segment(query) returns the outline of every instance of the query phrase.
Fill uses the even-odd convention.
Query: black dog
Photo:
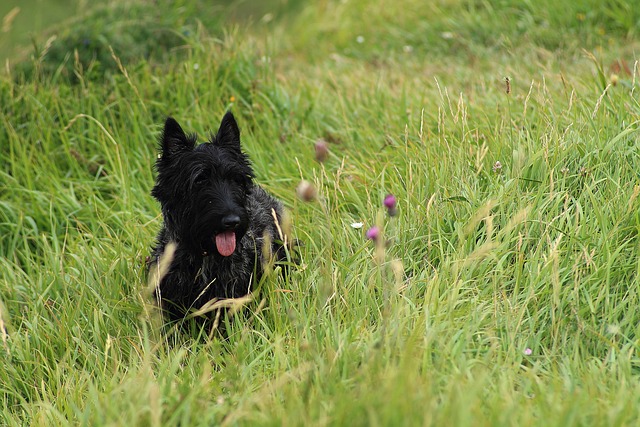
[[[151,257],[150,269],[156,268],[171,241],[175,243],[175,250],[163,276],[157,279],[156,296],[166,316],[173,321],[182,319],[190,313],[220,300],[245,296],[251,292],[253,284],[260,280],[264,270],[264,265],[272,260],[281,261],[286,259],[285,240],[280,225],[283,213],[282,204],[253,182],[254,174],[247,156],[241,150],[239,129],[233,115],[229,111],[223,118],[217,134],[210,142],[196,145],[196,136],[187,136],[174,118],[167,118],[160,142],[162,154],[157,161],[157,180],[151,194],[161,203],[164,222]]]

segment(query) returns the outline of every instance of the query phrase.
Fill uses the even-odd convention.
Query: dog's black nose
[[[225,229],[230,230],[232,230],[236,228],[240,223],[240,217],[237,215],[232,214],[224,217],[223,217],[221,222]]]

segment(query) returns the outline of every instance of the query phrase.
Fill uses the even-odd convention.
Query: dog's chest
[[[205,258],[202,264],[198,270],[194,279],[196,287],[199,291],[221,297],[239,296],[241,294],[245,294],[250,288],[253,269],[247,267],[245,257],[234,257],[231,259],[226,259],[221,262],[217,260]]]

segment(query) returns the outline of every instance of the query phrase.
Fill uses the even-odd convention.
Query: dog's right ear
[[[162,158],[169,158],[178,153],[192,150],[195,145],[195,141],[193,137],[188,137],[176,120],[171,117],[168,117],[165,122],[164,129],[161,138],[161,142]]]

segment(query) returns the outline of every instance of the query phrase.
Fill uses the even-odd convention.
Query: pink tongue
[[[235,250],[236,244],[236,239],[235,232],[231,231],[227,231],[216,235],[215,237],[216,245],[218,251],[221,255],[226,257],[232,255]]]

